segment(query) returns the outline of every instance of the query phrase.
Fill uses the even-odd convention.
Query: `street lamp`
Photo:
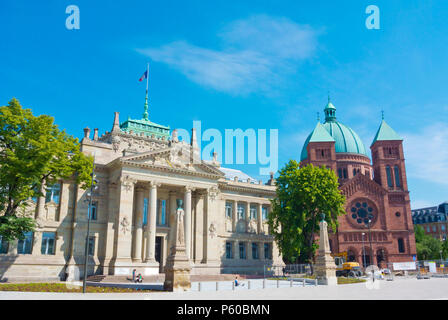
[[[364,271],[366,267],[365,251],[364,238],[365,234],[363,231],[362,235],[362,239],[363,255],[363,261]]]
[[[373,258],[373,253],[371,237],[371,233],[370,224],[372,220],[371,220],[373,217],[374,216],[370,214],[368,217],[367,226],[368,226],[369,234],[370,253],[370,262],[372,266]],[[372,269],[372,275],[373,281],[375,280],[374,276],[374,272]]]
[[[89,198],[88,212],[87,217],[87,230],[86,234],[85,253],[84,267],[83,288],[83,293],[86,293],[86,281],[87,277],[88,261],[89,235],[90,233],[90,228],[91,212],[92,204],[93,192],[98,188],[97,183],[96,177],[94,173],[94,168],[95,156],[94,158],[91,175],[92,179],[90,190],[91,191],[87,193],[87,197]]]

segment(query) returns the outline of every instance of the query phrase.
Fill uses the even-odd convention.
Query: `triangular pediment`
[[[192,161],[191,153],[189,145],[173,144],[170,147],[121,157],[120,162],[137,166],[162,170],[176,171],[178,173],[206,175],[212,175],[220,177],[224,175],[219,169],[199,159]]]
[[[379,195],[381,196],[386,194],[387,190],[377,183],[366,176],[362,174],[357,174],[356,176],[349,180],[344,183],[340,188],[343,194],[348,198],[355,193],[359,191],[362,191],[368,194]]]

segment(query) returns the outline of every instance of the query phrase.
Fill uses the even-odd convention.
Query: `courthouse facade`
[[[85,128],[81,148],[84,153],[95,156],[95,171],[99,186],[92,196],[90,235],[88,241],[89,274],[120,275],[130,275],[133,269],[144,275],[163,273],[167,257],[174,242],[176,200],[182,200],[184,212],[186,253],[191,263],[193,274],[244,273],[263,273],[263,266],[283,263],[273,238],[269,233],[267,222],[271,199],[276,195],[273,177],[265,184],[256,181],[238,170],[222,168],[217,160],[217,155],[210,161],[201,160],[195,132],[193,128],[190,142],[178,141],[177,131],[150,121],[145,111],[142,119],[119,122],[119,113],[115,113],[112,130],[100,136],[95,128],[92,138],[90,129]],[[84,263],[87,228],[88,202],[87,191],[82,189],[72,181],[62,181],[45,189],[44,196],[37,199],[30,199],[26,212],[36,218],[38,226],[34,233],[27,234],[25,239],[9,243],[0,240],[0,279],[17,278],[63,279],[67,277],[75,278],[84,273]]]

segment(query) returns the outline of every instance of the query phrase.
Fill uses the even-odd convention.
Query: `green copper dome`
[[[324,108],[325,116],[325,123],[322,124],[322,126],[327,132],[335,141],[335,149],[336,153],[345,153],[360,154],[368,157],[366,149],[362,141],[358,135],[350,128],[341,123],[336,120],[336,109],[333,104],[329,101],[325,109]],[[301,161],[308,157],[307,150],[307,146],[312,136],[316,136],[315,129],[307,138],[302,149],[301,156]],[[319,142],[320,140],[313,139],[313,142]],[[325,139],[321,142],[328,141],[328,139]]]

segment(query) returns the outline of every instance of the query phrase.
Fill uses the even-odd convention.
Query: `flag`
[[[148,75],[148,71],[147,69],[141,77],[140,76],[139,82],[144,81],[142,80],[147,79]]]

